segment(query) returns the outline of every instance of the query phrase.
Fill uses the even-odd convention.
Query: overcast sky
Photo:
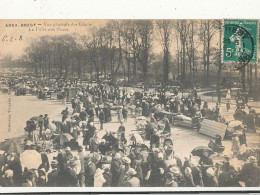
[[[0,42],[1,40],[0,49],[0,59],[8,55],[12,55],[16,58],[20,57],[24,51],[30,44],[33,40],[45,35],[53,36],[57,35],[77,33],[81,35],[87,35],[89,29],[94,26],[98,28],[104,26],[109,20],[0,20]],[[154,40],[152,48],[152,52],[157,53],[161,53],[162,49],[158,41]],[[170,50],[174,56],[176,49],[176,44],[177,46],[175,35]],[[217,33],[214,38],[212,42],[212,46],[217,47],[217,43],[219,39]],[[195,45],[198,45],[199,40],[195,40]],[[202,49],[202,44],[200,44],[199,48]],[[49,31],[54,29],[56,31]]]

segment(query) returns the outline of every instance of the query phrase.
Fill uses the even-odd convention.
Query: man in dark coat
[[[88,112],[89,118],[88,123],[90,123],[94,121],[94,108],[93,110],[92,106]]]
[[[68,108],[67,106],[66,109],[61,112],[62,116],[62,122],[64,122],[67,117],[68,119],[68,113],[69,115]]]
[[[56,186],[59,187],[76,187],[77,185],[78,180],[77,175],[72,169],[67,166],[67,162],[65,154],[61,153],[59,153],[58,156],[58,171],[56,179]]]
[[[106,134],[101,138],[105,140],[106,140],[106,145],[109,147],[111,147],[116,150],[118,149],[118,139],[114,137],[115,136],[113,135],[117,133],[113,131],[112,133],[111,130],[106,130]]]
[[[47,130],[45,129],[49,128],[49,119],[47,114],[46,113],[43,119],[44,121],[44,129]]]
[[[81,120],[82,121],[86,121],[86,118],[87,114],[85,110],[83,108],[82,111],[81,111],[79,116]]]
[[[243,167],[240,175],[240,179],[244,182],[246,187],[259,187],[260,185],[260,179],[259,177],[260,173],[260,169],[257,165],[257,161],[256,157],[252,156],[250,156],[247,163],[245,163]]]
[[[105,115],[103,109],[101,109],[98,115],[98,116],[100,123],[100,130],[103,130],[103,124],[105,120]]]
[[[42,136],[43,124],[44,120],[43,115],[40,115],[39,118],[38,125],[40,130],[39,133],[39,138],[42,138]]]
[[[88,130],[86,131],[84,135],[83,144],[86,146],[90,144],[89,142],[90,138],[92,138],[96,129],[93,122],[91,122],[88,126]]]
[[[158,148],[159,147],[160,139],[160,137],[159,137],[157,129],[153,128],[152,133],[150,137],[150,149],[155,148],[153,147]]]
[[[119,177],[120,168],[122,164],[121,156],[120,153],[116,153],[112,160],[111,165],[112,179],[111,183],[111,187],[118,187]]]
[[[88,155],[84,158],[85,160],[85,186],[88,187],[94,187],[94,177],[96,170],[96,166],[92,161],[92,155],[90,154]]]
[[[149,180],[149,186],[152,187],[160,187],[164,186],[164,177],[166,166],[163,159],[163,154],[156,151],[155,151],[151,154],[151,158],[152,160],[150,166],[150,170],[149,170],[147,175],[145,179],[144,177],[145,180]]]
[[[48,179],[47,186],[51,187],[55,187],[56,185],[56,181],[58,173],[57,167],[58,163],[55,159],[54,161],[51,162],[52,171],[50,173],[49,172],[47,177]]]
[[[238,182],[239,182],[237,174],[233,166],[230,165],[229,161],[225,162],[224,162],[222,169],[222,173],[218,176],[218,186],[221,187],[240,187]]]

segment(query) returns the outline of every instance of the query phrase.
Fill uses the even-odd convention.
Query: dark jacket
[[[245,182],[246,187],[259,187],[260,185],[260,168],[256,165],[252,163],[246,163],[242,168],[242,170],[240,175],[240,179]]]
[[[77,176],[75,172],[72,169],[68,168],[64,168],[66,169],[59,170],[57,174],[56,181],[56,186],[59,187],[73,187],[77,186]]]
[[[117,161],[113,159],[111,163],[111,167],[112,177],[111,186],[114,187],[118,187],[119,174],[121,165],[122,165],[122,162],[119,160]]]
[[[47,186],[51,187],[55,187],[56,186],[56,182],[58,173],[58,170],[51,170],[53,171],[49,173],[47,177],[48,179]]]
[[[86,165],[85,166],[85,186],[88,187],[94,187],[94,177],[96,170],[96,166],[95,164],[91,162],[90,164]]]

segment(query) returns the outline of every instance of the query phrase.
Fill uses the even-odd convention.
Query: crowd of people
[[[240,168],[234,167],[231,163],[238,158],[239,151],[231,155],[224,155],[222,161],[214,161],[214,151],[207,147],[202,148],[199,154],[187,154],[183,160],[174,154],[178,148],[174,148],[171,134],[174,129],[171,125],[170,120],[166,115],[161,115],[160,110],[172,113],[181,113],[186,116],[191,117],[200,116],[218,121],[221,117],[218,106],[214,109],[210,110],[205,100],[201,109],[202,102],[195,89],[186,97],[178,97],[178,90],[174,90],[174,96],[167,96],[165,90],[161,89],[151,92],[146,91],[140,92],[130,92],[115,86],[103,85],[88,86],[80,88],[71,101],[71,107],[67,107],[61,111],[61,120],[50,121],[49,116],[44,114],[27,122],[25,129],[28,135],[23,146],[25,151],[34,150],[41,154],[41,165],[32,169],[23,166],[19,154],[5,152],[2,156],[2,166],[0,172],[1,176],[0,185],[6,187],[18,186],[33,187],[37,186],[62,187],[78,186],[83,187],[237,187],[241,186],[252,187],[258,187],[260,174],[259,163],[255,153],[251,153],[243,162]],[[127,132],[131,131],[125,124],[130,114],[132,118],[145,117],[147,123],[145,127],[145,136],[141,136],[136,131],[127,136]],[[112,121],[112,113],[116,111],[117,121],[120,125],[118,129],[104,129],[104,124]],[[216,135],[215,146],[222,146],[221,137]],[[192,160],[191,155],[198,156],[197,163]],[[238,146],[244,144],[237,141]],[[237,133],[233,135],[237,140]]]

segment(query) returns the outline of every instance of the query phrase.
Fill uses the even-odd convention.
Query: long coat
[[[85,186],[88,187],[94,187],[94,177],[96,170],[96,166],[95,164],[91,162],[91,163],[85,166]]]
[[[122,161],[121,160],[117,160],[113,159],[111,163],[111,167],[112,177],[111,186],[114,187],[118,187],[119,178],[120,168],[122,164]]]

